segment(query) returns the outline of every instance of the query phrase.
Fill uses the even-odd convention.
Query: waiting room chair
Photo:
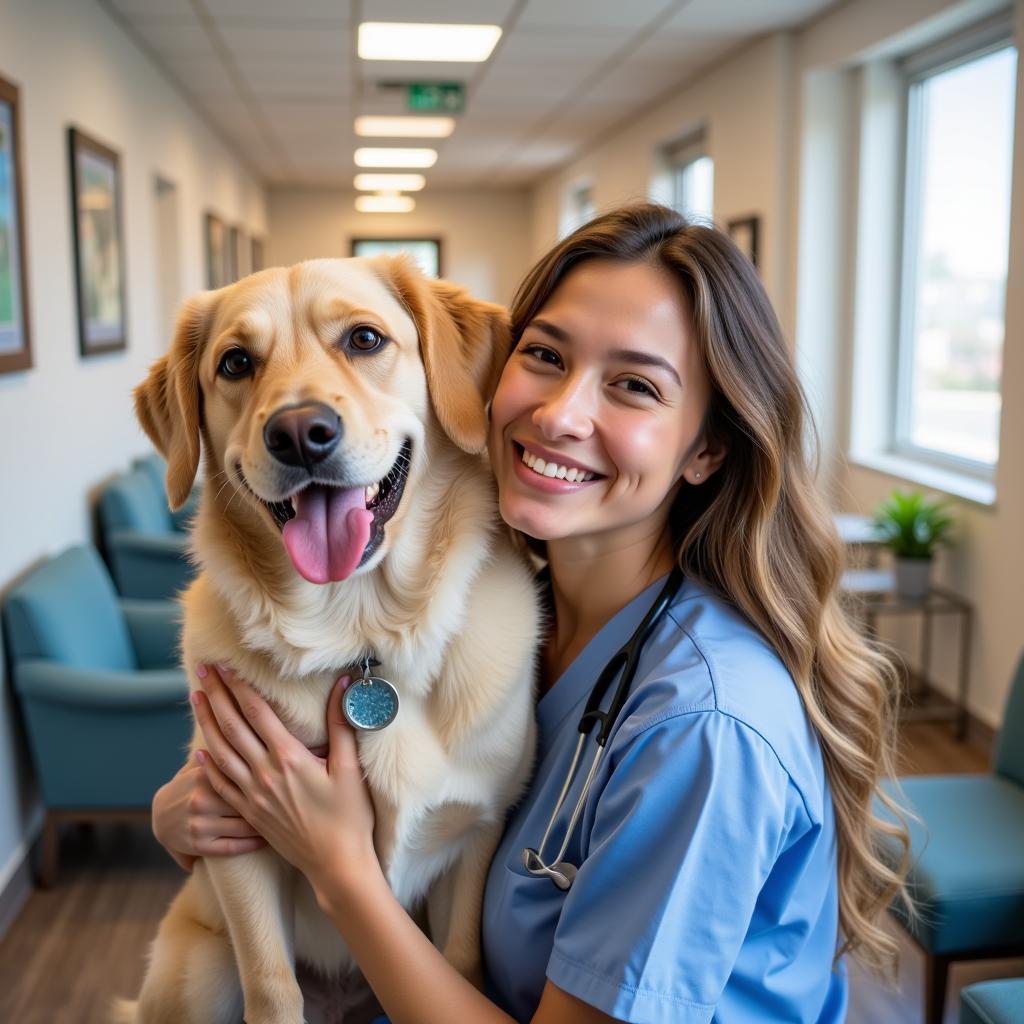
[[[33,570],[10,590],[3,609],[13,685],[23,709],[31,754],[46,810],[40,882],[51,885],[57,870],[58,830],[61,822],[148,818],[153,794],[184,762],[192,729],[186,675],[177,665],[180,625],[178,607],[172,603],[119,600],[105,567],[94,548],[79,546],[67,550]]]
[[[1016,978],[980,982],[969,986],[961,990],[959,1024],[1021,1024],[1024,1020],[1024,978]]]
[[[141,469],[148,473],[157,491],[164,494],[166,504],[166,483],[167,463],[158,453],[154,452],[149,455],[137,458],[133,462],[133,467]],[[196,485],[186,503],[178,511],[169,510],[172,524],[175,530],[183,533],[188,531],[198,507],[201,491],[200,486]]]
[[[116,477],[103,488],[99,502],[100,526],[104,549],[119,593],[127,598],[170,599],[185,589],[195,573],[195,568],[188,559],[188,536],[175,528],[162,484],[155,482],[151,469],[138,466]]]
[[[926,955],[924,1024],[941,1024],[949,969],[952,962],[1024,955],[1024,654],[1015,673],[994,755],[993,773],[903,777],[900,781],[903,793],[895,799],[914,812],[922,821],[909,821],[912,851],[908,884],[920,916],[910,921],[897,905],[892,911]],[[889,853],[895,858],[898,850],[892,845]],[[1024,1023],[1024,1015],[1013,1019]]]

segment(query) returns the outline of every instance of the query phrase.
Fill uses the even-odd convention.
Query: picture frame
[[[230,283],[228,256],[228,239],[226,225],[215,213],[207,211],[204,216],[204,233],[207,274],[207,288],[216,289]]]
[[[234,225],[228,225],[225,251],[227,260],[226,271],[227,283],[233,283],[240,278],[239,256],[239,246],[240,232],[238,227]]]
[[[125,266],[120,155],[115,151],[73,126],[68,129],[73,225],[73,237],[80,352],[85,357],[127,348]]]
[[[235,229],[235,252],[236,280],[248,276],[251,272],[251,248],[248,234],[244,226],[240,225]]]
[[[759,268],[759,250],[760,216],[754,214],[727,221],[727,233],[751,262],[755,268]]]
[[[416,237],[378,238],[351,238],[351,256],[370,256],[406,252],[414,258],[425,276],[439,278],[443,276],[442,252],[442,239],[435,237]]]
[[[22,159],[20,128],[20,96],[18,86],[0,76],[0,374],[27,370],[33,366],[26,266],[26,257]]]

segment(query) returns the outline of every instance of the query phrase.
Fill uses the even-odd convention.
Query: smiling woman
[[[874,815],[873,802],[892,763],[891,667],[849,626],[837,601],[840,549],[813,483],[804,448],[804,402],[787,347],[755,270],[724,234],[646,204],[605,214],[563,240],[528,274],[512,307],[512,342],[491,402],[488,446],[502,516],[517,541],[545,564],[536,581],[548,612],[539,663],[538,745],[532,782],[509,816],[487,873],[482,909],[483,976],[480,993],[432,948],[389,890],[360,772],[289,771],[294,755],[272,710],[239,678],[206,672],[196,710],[213,759],[204,762],[208,786],[309,877],[319,900],[393,1020],[414,1023],[441,1020],[551,1024],[798,1021],[837,1024],[846,1017],[845,951],[882,971],[897,948],[878,920],[903,889],[902,874],[877,856],[878,834],[906,835]],[[504,616],[482,649],[481,677],[461,715],[471,709],[514,625]],[[457,362],[434,365],[433,401],[440,417],[459,389],[441,375]],[[355,761],[352,735],[330,707],[330,751]],[[157,809],[158,834],[185,836],[200,823]],[[587,773],[575,772],[589,728],[605,715]],[[179,806],[192,782],[173,781],[158,802]],[[599,697],[618,676],[617,714],[606,713]],[[178,838],[179,853],[204,852]],[[554,846],[557,865],[540,860]]]

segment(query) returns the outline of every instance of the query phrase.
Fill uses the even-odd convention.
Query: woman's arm
[[[261,696],[230,673],[204,668],[200,674],[207,699],[196,700],[196,713],[211,755],[201,759],[215,791],[262,834],[279,853],[302,870],[316,893],[318,902],[344,939],[393,1024],[448,1024],[453,1020],[487,1024],[508,1024],[512,1019],[482,994],[444,959],[390,891],[373,846],[373,805],[358,761],[355,734],[340,712],[340,696],[348,680],[340,680],[328,700],[328,758],[317,758],[290,734]],[[548,984],[533,1024],[605,1024],[615,1020]]]

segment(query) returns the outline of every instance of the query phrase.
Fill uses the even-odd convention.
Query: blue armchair
[[[147,820],[154,791],[176,772],[185,759],[192,727],[185,673],[176,666],[179,637],[179,609],[169,602],[119,601],[104,565],[93,548],[81,546],[69,549],[35,569],[10,590],[3,610],[14,687],[23,710],[31,754],[47,812],[40,881],[48,886],[56,875],[59,825],[63,822],[124,818]]]
[[[118,591],[123,597],[149,599],[170,599],[186,587],[196,572],[187,553],[188,536],[175,528],[162,485],[155,484],[151,470],[140,466],[116,477],[103,488],[99,503],[100,521],[104,547]]]
[[[156,490],[163,495],[166,505],[166,484],[167,462],[156,452],[133,460],[133,467],[145,471],[149,476]],[[174,530],[181,532],[187,532],[197,510],[201,491],[199,485],[196,485],[186,503],[178,511],[168,510]]]
[[[1024,978],[1014,978],[980,982],[961,989],[960,1024],[1020,1024],[1024,1019]]]
[[[949,967],[952,962],[1024,955],[1024,654],[1016,670],[994,756],[993,773],[986,775],[950,775],[905,777],[900,780],[903,796],[897,798],[922,820],[909,822],[912,851],[908,883],[920,916],[910,921],[898,906],[892,910],[926,956],[925,1024],[941,1024]]]

